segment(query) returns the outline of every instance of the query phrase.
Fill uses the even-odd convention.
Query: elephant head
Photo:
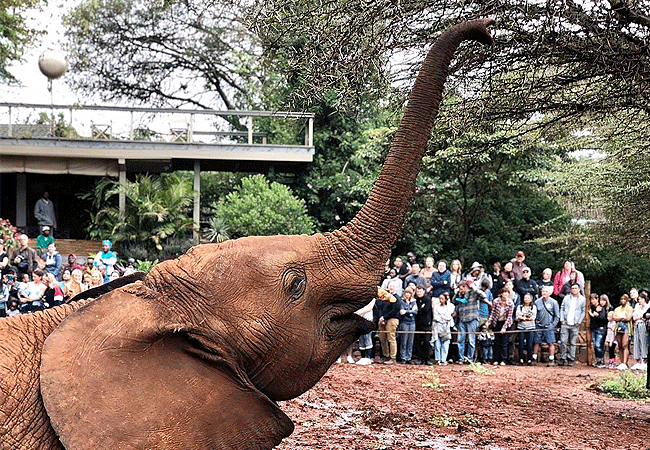
[[[292,432],[293,424],[274,402],[295,397],[314,386],[333,362],[358,336],[373,329],[373,324],[353,313],[375,297],[382,268],[399,233],[407,211],[454,50],[463,39],[492,43],[486,28],[492,20],[478,20],[453,27],[442,34],[428,54],[411,93],[410,100],[380,176],[366,204],[349,224],[331,233],[295,236],[249,237],[223,243],[196,246],[178,259],[159,264],[141,281],[103,295],[68,317],[47,339],[42,353],[41,393],[53,427],[67,450],[128,448],[132,449],[271,448]]]

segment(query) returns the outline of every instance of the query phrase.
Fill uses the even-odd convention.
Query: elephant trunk
[[[458,45],[464,40],[475,40],[488,45],[493,41],[486,28],[495,22],[491,19],[482,19],[463,23],[450,28],[438,38],[426,57],[409,97],[408,104],[379,177],[366,203],[355,217],[345,226],[333,233],[341,239],[347,241],[344,245],[353,257],[360,257],[366,266],[372,271],[381,271],[383,264],[390,254],[391,249],[399,234],[406,217],[415,187],[416,180],[442,97],[443,86],[448,74],[450,62]]]

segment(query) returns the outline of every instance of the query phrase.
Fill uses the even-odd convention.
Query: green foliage
[[[136,266],[135,264],[136,269],[142,272],[147,273],[157,264],[158,264],[158,260],[153,261],[147,260],[136,260]]]
[[[70,138],[75,139],[81,137],[74,127],[70,124],[65,121],[65,117],[63,113],[59,113],[56,118],[53,116],[51,116],[44,112],[40,112],[38,120],[37,118],[36,124],[46,124],[52,127],[54,137]]]
[[[35,30],[29,27],[23,15],[27,9],[35,7],[39,4],[39,0],[3,0],[0,4],[0,81],[16,81],[15,77],[8,71],[8,66],[21,59],[24,51],[28,45],[32,43],[37,33]]]
[[[298,234],[310,234],[314,231],[312,220],[307,214],[306,208],[303,200],[295,198],[288,187],[275,182],[269,184],[263,175],[255,175],[241,180],[241,185],[236,187],[226,198],[224,202],[215,205],[215,215],[223,220],[234,237],[257,235]]]
[[[220,217],[214,216],[210,218],[208,227],[204,230],[204,234],[205,238],[211,242],[215,242],[219,243],[229,239],[230,232],[224,220]]]
[[[600,387],[604,393],[610,396],[628,399],[645,400],[650,399],[650,390],[646,389],[646,378],[645,374],[641,375],[635,373],[629,370],[623,370],[613,377],[605,380],[601,383]]]
[[[137,244],[149,249],[155,248],[160,252],[172,237],[183,236],[195,227],[193,220],[188,215],[194,194],[191,181],[182,179],[177,173],[159,177],[147,175],[138,175],[135,181],[128,181],[122,185],[113,180],[105,179],[99,182],[91,192],[83,196],[93,200],[93,209],[100,208],[89,228],[90,235],[104,238],[109,237],[122,245]],[[126,199],[126,210],[124,215],[120,214],[119,209],[115,204],[108,206],[104,204],[120,193],[124,194]]]

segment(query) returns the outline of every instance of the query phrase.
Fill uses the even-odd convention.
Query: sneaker
[[[566,361],[564,360],[558,360],[557,362],[557,366],[564,366],[566,363]]]
[[[441,365],[446,366],[448,365],[448,362],[447,361],[443,361],[442,360]]]
[[[385,361],[384,364],[388,365],[392,365],[396,364],[396,360],[394,359],[389,359]]]
[[[627,370],[628,368],[628,366],[624,363],[622,363],[615,368],[618,370]]]
[[[629,369],[634,370],[640,370],[640,363],[636,363]]]
[[[498,361],[494,361],[493,364],[494,366],[495,364],[495,366],[499,364]]]
[[[336,364],[337,362],[337,364],[342,362],[341,357],[339,357],[335,362]]]
[[[573,366],[573,362],[572,360],[568,360],[567,362],[567,366],[569,367]]]
[[[419,365],[420,363],[419,361],[415,360],[409,360],[408,363],[410,365]]]
[[[502,360],[499,364],[502,366],[505,366],[507,364],[503,361]]]
[[[423,362],[424,365],[428,366],[432,366],[433,364],[433,362],[428,360],[428,361]]]
[[[354,364],[355,362],[354,358],[350,355],[348,355],[347,358],[347,363]]]

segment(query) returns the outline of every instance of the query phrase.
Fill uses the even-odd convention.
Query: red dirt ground
[[[281,402],[280,406],[295,423],[296,430],[276,448],[284,450],[311,449],[361,449],[386,450],[429,448],[443,450],[476,449],[559,449],[563,450],[616,449],[650,449],[650,403],[609,398],[590,387],[596,380],[613,375],[615,371],[597,369],[580,364],[570,368],[538,366],[487,366],[494,374],[477,374],[464,365],[436,366],[380,365],[361,366],[350,364],[335,364],[314,388],[294,400]]]

